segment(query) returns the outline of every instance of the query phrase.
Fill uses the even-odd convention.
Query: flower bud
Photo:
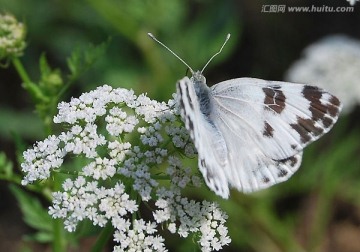
[[[22,23],[17,21],[15,17],[10,14],[0,14],[0,60],[8,58],[17,57],[21,56],[26,45],[25,40],[26,31],[25,27]]]

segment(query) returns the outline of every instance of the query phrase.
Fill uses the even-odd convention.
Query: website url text
[[[353,12],[355,7],[351,6],[341,6],[337,7],[322,5],[324,6],[316,6],[312,5],[311,7],[309,6],[296,6],[276,5],[262,5],[261,13],[266,13],[336,13]]]

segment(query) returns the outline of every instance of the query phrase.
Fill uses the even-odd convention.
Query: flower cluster
[[[354,6],[355,5],[357,1],[360,1],[358,0],[347,0],[351,6]]]
[[[23,24],[17,21],[12,15],[8,14],[0,14],[0,60],[5,58],[16,57],[21,56],[25,47],[25,38],[26,30]]]
[[[332,35],[321,40],[307,47],[304,51],[304,57],[293,64],[287,72],[285,79],[292,82],[307,83],[319,86],[330,91],[341,99],[344,104],[343,110],[345,113],[351,111],[355,105],[360,104],[360,87],[359,83],[360,75],[360,41],[341,35]]]
[[[187,187],[200,187],[201,178],[189,168],[184,166],[180,157],[187,156],[192,157],[196,152],[183,125],[179,119],[178,112],[173,99],[166,103],[154,101],[143,95],[137,96],[130,90],[120,88],[115,89],[105,85],[91,92],[82,94],[79,98],[72,98],[69,103],[63,102],[58,105],[59,111],[53,122],[65,124],[67,130],[56,136],[52,135],[43,141],[37,143],[30,149],[24,152],[24,161],[21,166],[24,173],[23,185],[50,178],[55,173],[72,174],[62,183],[62,190],[53,193],[53,203],[48,212],[54,218],[63,218],[67,231],[74,232],[80,222],[86,219],[101,228],[110,223],[115,229],[113,239],[117,244],[113,251],[166,251],[165,241],[159,232],[164,226],[169,232],[183,237],[194,236],[203,251],[218,250],[231,242],[225,224],[227,217],[216,204],[207,201],[197,202],[181,195],[182,190]],[[152,213],[152,218],[142,219],[139,213],[146,205]],[[71,166],[66,164],[72,162]]]

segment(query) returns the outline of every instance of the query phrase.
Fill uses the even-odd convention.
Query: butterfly
[[[285,181],[297,171],[301,163],[303,151],[305,147],[329,131],[337,120],[342,107],[341,103],[337,97],[318,87],[309,85],[276,81],[271,81],[253,78],[240,78],[223,81],[208,88],[202,72],[212,59],[221,52],[230,37],[229,33],[221,49],[207,63],[201,71],[194,71],[180,58],[151,34],[148,35],[162,45],[172,53],[188,67],[192,74],[191,78],[185,77],[177,82],[177,101],[179,105],[181,116],[198,152],[198,166],[208,187],[218,195],[224,198],[228,198],[230,188],[234,188],[245,193],[249,193],[270,187],[275,184]]]

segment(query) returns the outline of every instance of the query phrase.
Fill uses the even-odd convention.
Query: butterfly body
[[[337,118],[342,106],[336,97],[321,89],[313,86],[298,84],[249,78],[242,78],[225,81],[210,87],[206,86],[205,77],[199,72],[195,72],[191,78],[185,77],[177,83],[177,92],[181,115],[198,152],[199,157],[198,164],[208,187],[223,198],[229,198],[229,187],[233,187],[240,191],[247,192],[256,191],[286,180],[300,167],[303,148],[330,130]]]
[[[206,80],[204,76],[198,71],[197,71],[191,79],[190,79],[194,86],[195,91],[196,95],[198,98],[201,112],[205,117],[209,117],[210,116],[212,107],[211,108],[212,103],[211,103],[210,99],[212,99],[211,95],[211,91],[209,87],[206,84]]]

